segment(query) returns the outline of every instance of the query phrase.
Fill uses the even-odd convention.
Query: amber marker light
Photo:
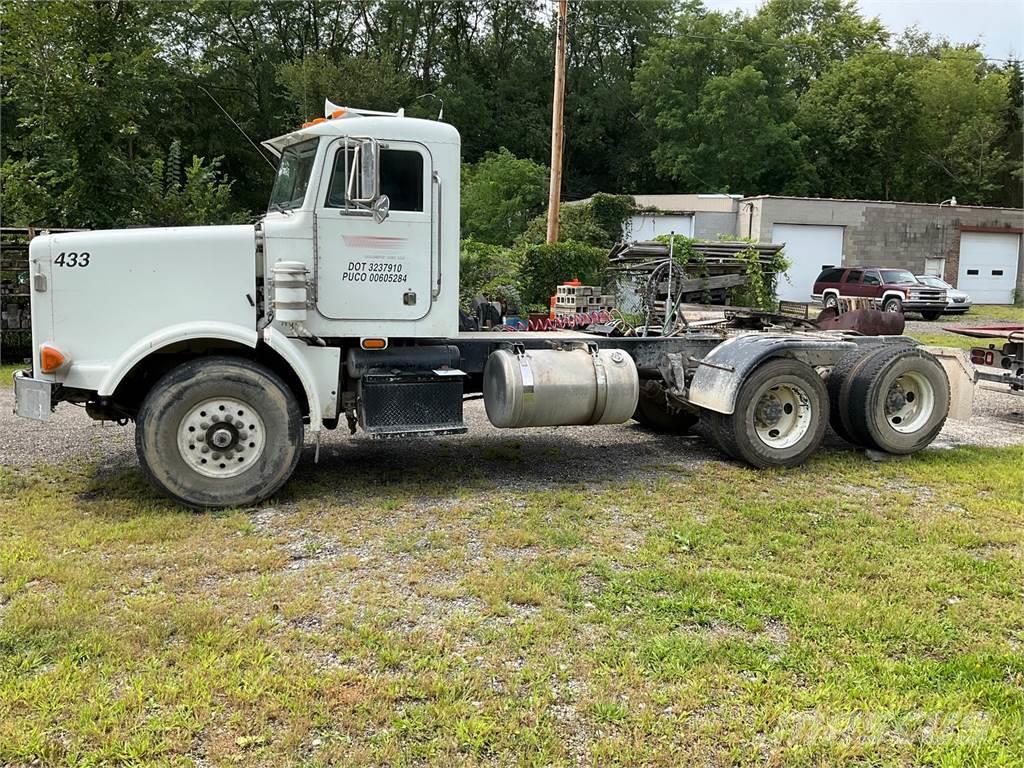
[[[365,338],[361,340],[361,347],[365,350],[379,350],[387,348],[387,338]]]
[[[66,361],[65,355],[53,345],[45,343],[40,346],[40,367],[42,372],[48,374],[54,372],[64,365]]]

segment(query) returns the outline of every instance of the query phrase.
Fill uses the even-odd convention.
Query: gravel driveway
[[[470,432],[457,436],[394,441],[373,440],[361,434],[350,436],[346,428],[322,433],[321,464],[342,469],[372,467],[376,476],[385,476],[392,467],[396,473],[420,472],[428,475],[439,463],[463,465],[468,476],[481,473],[495,481],[520,486],[570,481],[578,482],[654,472],[667,465],[691,465],[724,457],[700,435],[681,437],[653,433],[632,422],[621,425],[500,430],[488,424],[481,399],[465,404],[465,420]],[[71,461],[94,461],[107,470],[137,465],[133,427],[91,421],[81,408],[61,403],[49,424],[39,424],[13,416],[13,389],[0,388],[0,465],[62,464]],[[949,420],[933,446],[944,449],[961,445],[1002,446],[1024,444],[1024,398],[982,384],[976,388],[974,416],[969,422]],[[852,450],[830,432],[825,442],[829,449]],[[312,441],[302,459],[302,465],[313,465]]]

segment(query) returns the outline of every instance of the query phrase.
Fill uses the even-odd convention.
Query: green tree
[[[148,170],[145,194],[138,197],[136,206],[131,212],[132,223],[155,226],[211,225],[244,220],[245,215],[235,209],[231,196],[232,183],[219,170],[222,158],[215,158],[208,164],[204,158],[193,156],[189,165],[183,167],[180,141],[173,141],[165,159],[156,159]]]
[[[807,167],[802,161],[799,134],[792,121],[797,102],[787,90],[785,71],[769,56],[764,66],[752,61],[751,45],[739,17],[706,12],[699,6],[688,6],[675,22],[676,35],[655,41],[644,64],[639,69],[633,85],[643,121],[653,126],[657,144],[652,156],[658,171],[686,189],[714,192],[774,193],[805,190]]]
[[[1000,204],[1015,207],[1024,207],[1024,78],[1020,61],[1013,61],[1006,64],[1008,92],[1003,115],[1003,124],[1002,145],[1007,155],[1007,164],[1000,179],[1000,188],[1004,191]]]
[[[890,51],[872,51],[836,64],[800,98],[797,123],[806,135],[806,150],[819,180],[815,191],[821,196],[890,199],[898,192],[909,137],[913,135],[920,108],[914,77],[914,66],[908,57]]]
[[[4,125],[3,200],[7,223],[77,226],[112,226],[124,222],[138,186],[138,175],[150,143],[150,93],[161,86],[165,73],[150,44],[147,10],[127,2],[85,3],[55,2],[51,3],[8,3],[3,6],[4,52],[2,65]]]
[[[974,204],[994,204],[1003,198],[1003,182],[1008,161],[1004,135],[1004,119],[1008,98],[1008,73],[986,65],[979,51],[960,49],[942,49],[938,58],[924,58],[918,61],[914,77],[914,89],[920,109],[913,133],[905,143],[904,184],[900,194],[905,198],[937,201],[956,195],[962,202]]]
[[[546,167],[527,159],[517,158],[503,146],[498,152],[486,154],[478,163],[463,167],[461,190],[461,220],[463,236],[498,245],[510,245],[526,227],[528,221],[543,207],[547,197],[549,171]]]

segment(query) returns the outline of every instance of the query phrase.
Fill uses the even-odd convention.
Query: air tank
[[[283,261],[273,265],[272,269],[274,289],[274,299],[273,303],[275,318],[278,322],[293,323],[301,323],[305,321],[307,316],[307,298],[306,275],[308,271],[305,263],[294,261]]]
[[[491,424],[500,428],[623,423],[631,418],[637,405],[639,386],[637,368],[632,358],[621,350],[595,350],[577,347],[568,349],[512,351],[498,350],[489,355],[484,371],[483,388],[486,412]]]

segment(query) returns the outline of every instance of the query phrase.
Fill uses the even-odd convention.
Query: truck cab
[[[415,338],[452,336],[458,331],[459,175],[460,139],[454,127],[440,122],[340,109],[331,110],[335,115],[263,144],[281,160],[266,216],[262,223],[262,275],[271,275],[276,262],[299,262],[306,266],[310,278],[308,330],[321,337]]]

